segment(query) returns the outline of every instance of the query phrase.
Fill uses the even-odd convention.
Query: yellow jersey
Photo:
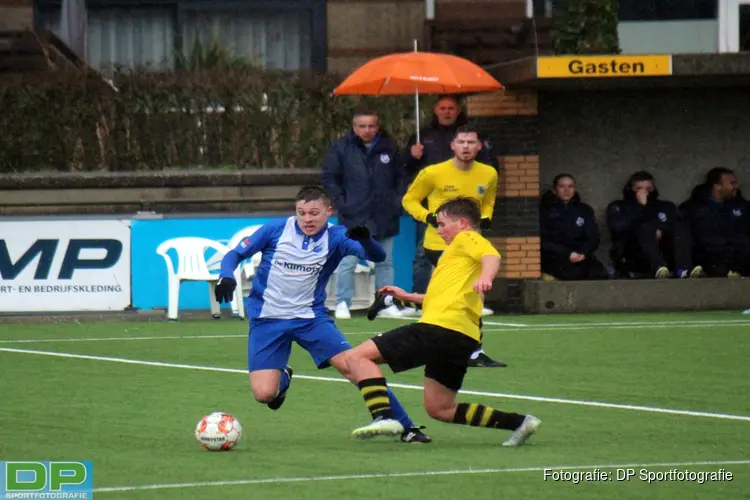
[[[402,200],[402,205],[407,212],[418,221],[426,222],[426,216],[436,211],[443,203],[460,196],[473,198],[480,203],[482,218],[491,218],[493,214],[498,184],[498,175],[496,170],[491,166],[475,161],[469,169],[464,171],[457,168],[451,159],[444,162],[432,165],[425,168],[419,173],[408,189]],[[424,240],[424,248],[439,251],[444,250],[447,246],[434,227],[428,225]],[[426,197],[428,204],[427,210],[422,206],[422,202]]]
[[[460,332],[478,341],[480,340],[480,329],[479,324],[483,306],[483,299],[473,288],[473,284],[481,275],[481,261],[484,256],[501,256],[490,242],[475,231],[463,231],[457,235],[441,256],[431,278],[422,304],[423,314],[419,321]]]

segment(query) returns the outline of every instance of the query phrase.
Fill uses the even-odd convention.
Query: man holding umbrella
[[[422,140],[419,122],[419,95],[448,95],[493,92],[503,89],[503,85],[475,63],[455,55],[425,52],[417,52],[416,39],[414,52],[397,53],[379,57],[367,62],[347,77],[334,91],[334,95],[367,95],[376,96],[415,95],[416,136],[408,150],[409,162],[415,172],[433,161],[445,164],[452,162],[453,152],[447,152],[448,156],[429,157],[436,147],[445,150],[446,142],[439,143],[432,136],[429,149],[427,142]],[[474,131],[472,145],[473,157],[465,164],[467,170],[472,170],[469,165],[482,165],[487,173],[494,172],[496,190],[497,168],[487,143],[485,148]],[[459,107],[455,100],[440,98],[435,110],[436,120],[447,127],[458,127]],[[480,348],[471,359],[470,366],[506,366],[485,355]],[[391,307],[378,297],[368,312],[368,319],[385,307]],[[482,149],[490,158],[482,157],[491,165],[483,164],[474,160]],[[426,194],[415,203],[424,212],[428,212],[422,204],[425,197],[430,198]],[[482,184],[489,191],[488,185],[480,183],[473,188],[479,189]],[[419,177],[428,169],[421,169]],[[424,216],[416,219],[425,222]],[[495,193],[491,194],[493,205]],[[448,134],[451,141],[454,134]],[[489,198],[481,192],[482,198]],[[477,196],[476,192],[469,195]]]

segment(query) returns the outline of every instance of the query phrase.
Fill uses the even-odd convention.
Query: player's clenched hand
[[[358,225],[347,229],[346,236],[351,239],[357,241],[367,240],[370,236],[370,231],[366,226],[362,225]]]
[[[220,304],[223,302],[229,303],[232,301],[235,290],[237,285],[236,281],[232,278],[221,278],[217,283],[215,287],[215,295],[216,301]]]
[[[408,294],[408,293],[399,287],[395,286],[383,286],[378,292],[384,295],[389,295],[397,299],[405,300]]]
[[[474,281],[473,288],[476,292],[480,294],[484,294],[492,289],[492,280],[487,279],[483,278]]]
[[[431,213],[426,216],[426,223],[436,228],[438,227],[437,217],[435,214]]]

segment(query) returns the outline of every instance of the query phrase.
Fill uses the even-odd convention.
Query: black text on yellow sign
[[[537,78],[567,78],[628,77],[663,76],[672,75],[671,55],[645,55],[643,56],[575,56],[553,57],[538,57],[537,62]]]

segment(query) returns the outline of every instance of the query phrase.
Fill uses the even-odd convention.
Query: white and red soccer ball
[[[195,437],[203,447],[211,451],[225,451],[230,450],[238,444],[242,434],[242,427],[239,421],[230,414],[222,412],[214,412],[202,418],[197,424],[195,430]]]

